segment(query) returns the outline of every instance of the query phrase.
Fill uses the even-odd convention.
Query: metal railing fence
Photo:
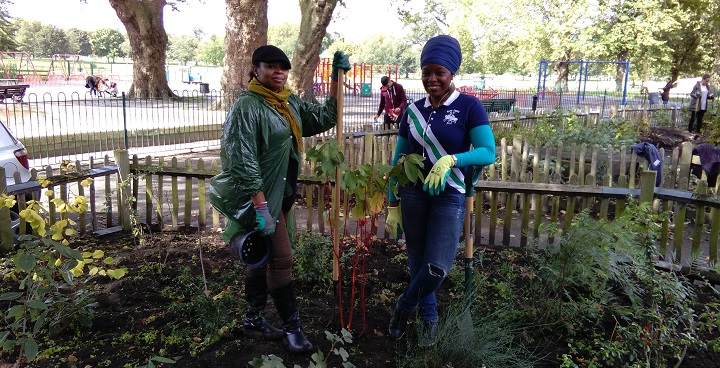
[[[101,157],[122,148],[136,155],[180,152],[218,146],[223,123],[230,105],[239,91],[230,96],[219,90],[211,90],[207,93],[184,90],[174,92],[179,98],[129,98],[122,94],[115,98],[106,95],[99,97],[76,93],[39,94],[28,92],[21,104],[7,100],[4,112],[0,111],[0,118],[27,147],[33,166],[57,165],[64,161],[87,161],[91,157]],[[599,92],[586,92],[579,104],[577,94],[549,92],[537,95],[534,89],[491,90],[493,96],[478,96],[482,98],[515,99],[511,111],[489,113],[492,118],[497,118],[529,115],[533,113],[533,96],[537,96],[534,113],[546,113],[558,107],[580,111],[595,111],[603,118],[617,112],[622,97],[621,93]],[[379,124],[374,124],[372,119],[379,107],[379,92],[373,91],[366,96],[355,90],[346,89],[343,114],[343,131],[347,134],[371,130],[380,131],[384,129],[381,118]],[[623,110],[649,106],[644,95],[630,95]],[[425,98],[424,90],[409,90],[405,91],[410,102]],[[687,104],[688,98],[676,98],[669,106],[678,109]],[[336,135],[334,129],[325,133],[326,137]],[[328,96],[320,95],[316,98],[323,102]]]

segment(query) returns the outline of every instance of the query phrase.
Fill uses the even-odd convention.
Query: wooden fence
[[[475,229],[475,244],[524,247],[531,238],[545,236],[539,232],[540,224],[552,222],[568,227],[574,213],[586,208],[596,217],[610,217],[623,209],[627,196],[652,198],[657,211],[671,211],[670,221],[662,225],[661,247],[665,247],[668,257],[686,263],[699,258],[712,262],[717,259],[718,234],[720,230],[718,187],[708,189],[705,174],[698,178],[691,174],[693,163],[692,146],[687,144],[670,152],[659,150],[662,158],[662,180],[659,187],[647,186],[641,191],[641,178],[647,166],[645,159],[629,152],[627,148],[574,146],[532,147],[519,137],[510,142],[503,141],[498,148],[496,164],[483,169],[483,179],[476,184]],[[49,171],[44,173],[52,184],[48,187],[61,198],[68,198],[68,193],[89,196],[91,207],[77,219],[78,231],[96,234],[147,225],[153,231],[191,226],[224,228],[224,218],[209,205],[207,198],[208,179],[219,172],[219,162],[128,156],[127,151],[117,150],[112,165],[109,156],[97,167],[93,164],[82,170],[78,162],[74,169],[55,174]],[[390,163],[397,136],[366,133],[346,136],[345,149],[346,162],[350,165],[377,162]],[[306,178],[302,183],[302,199],[297,207],[296,227],[327,233],[323,212],[330,202],[329,192],[318,181]],[[88,192],[78,185],[86,177],[96,178]],[[309,138],[304,140],[306,151],[323,138]],[[386,237],[382,219],[374,230],[378,236]],[[302,171],[305,175],[312,173],[311,163],[305,161]],[[48,214],[50,223],[54,222],[57,216],[51,206]],[[27,193],[34,189],[15,188],[10,192]],[[8,214],[0,209],[0,226],[6,226],[2,218]],[[8,230],[1,228],[4,237]]]

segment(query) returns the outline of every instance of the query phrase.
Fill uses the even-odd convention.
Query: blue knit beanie
[[[421,53],[420,60],[421,68],[429,64],[437,64],[447,68],[454,76],[461,65],[462,57],[460,43],[453,37],[446,35],[439,35],[428,40]]]

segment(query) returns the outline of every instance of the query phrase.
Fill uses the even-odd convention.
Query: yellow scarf
[[[260,83],[256,78],[253,78],[249,85],[248,90],[262,96],[268,104],[269,104],[283,116],[288,123],[294,136],[298,151],[302,152],[302,135],[299,123],[291,111],[288,105],[288,99],[292,92],[288,88],[284,88],[278,93],[273,92]]]

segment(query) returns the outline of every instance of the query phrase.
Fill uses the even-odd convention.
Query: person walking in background
[[[710,91],[709,80],[710,82],[710,74],[705,73],[702,77],[702,79],[695,84],[690,94],[691,99],[689,108],[690,112],[690,119],[688,127],[688,132],[693,132],[693,128],[696,124],[696,133],[700,133],[702,128],[702,121],[708,106],[708,100],[714,99],[714,95]]]
[[[312,352],[313,346],[303,332],[296,304],[295,288],[291,272],[293,260],[290,236],[287,226],[288,214],[295,202],[299,169],[302,159],[302,138],[326,131],[336,125],[337,101],[335,97],[338,89],[337,79],[339,70],[348,71],[350,67],[347,56],[341,51],[335,52],[333,63],[329,97],[323,105],[304,101],[285,87],[291,64],[285,53],[276,46],[264,45],[253,51],[249,87],[232,106],[223,125],[221,140],[221,152],[222,172],[211,179],[210,200],[213,206],[229,220],[223,238],[233,247],[250,231],[261,231],[262,235],[271,237],[272,247],[270,258],[266,264],[247,268],[245,280],[246,315],[243,324],[243,331],[269,339],[283,339],[292,353]],[[272,296],[276,309],[283,322],[282,331],[263,319],[268,294]]]
[[[677,82],[674,82],[670,77],[666,79],[666,83],[664,87],[662,89],[661,97],[663,104],[663,105],[667,105],[669,101],[670,97],[670,90],[675,87],[677,86]]]
[[[86,79],[86,83],[85,88],[89,88],[90,96],[94,96],[93,95],[97,96],[98,94],[98,82],[99,78],[92,75],[89,75]]]
[[[382,76],[381,81],[382,86],[380,89],[381,95],[379,107],[377,113],[373,119],[376,121],[383,111],[385,112],[383,125],[384,129],[389,129],[394,125],[395,125],[407,106],[407,98],[403,86],[392,80],[387,76]]]
[[[437,335],[439,318],[435,292],[448,275],[454,260],[463,224],[465,209],[465,193],[464,176],[469,165],[488,166],[495,162],[495,142],[486,111],[478,98],[456,91],[452,81],[461,64],[462,58],[460,44],[454,37],[442,35],[427,40],[420,57],[422,80],[427,96],[410,105],[400,120],[398,136],[393,162],[395,166],[401,155],[416,153],[425,157],[422,171],[425,178],[424,183],[414,183],[389,190],[386,230],[396,238],[404,231],[410,272],[410,282],[398,298],[389,326],[389,336],[394,339],[399,339],[404,335],[410,314],[417,307],[422,321],[419,345],[424,346],[434,345]],[[399,197],[394,193],[397,188]]]

